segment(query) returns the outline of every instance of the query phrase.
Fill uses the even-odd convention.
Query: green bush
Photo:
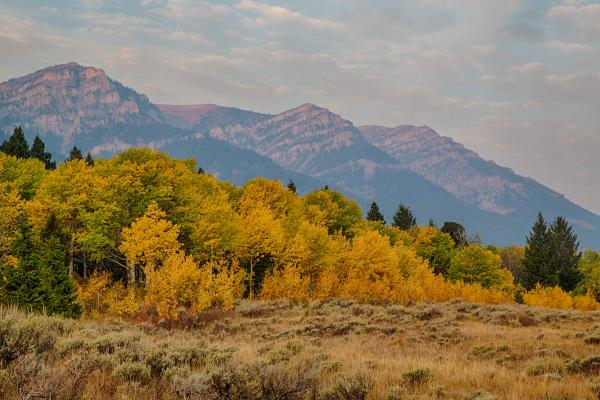
[[[418,386],[423,384],[434,378],[434,373],[427,368],[420,368],[409,371],[402,374],[402,379],[405,384],[411,386]]]
[[[321,392],[319,396],[321,400],[366,400],[370,391],[371,391],[373,385],[372,380],[369,376],[363,373],[359,373],[352,377],[340,377],[333,386],[327,388]]]
[[[15,315],[8,315],[0,316],[0,361],[3,365],[7,365],[18,357],[25,354],[30,353],[41,354],[53,350],[57,341],[57,334],[65,332],[66,328],[63,320],[53,317],[39,316],[33,315],[26,318],[20,319]]]
[[[149,368],[145,365],[141,363],[125,363],[117,366],[113,371],[113,377],[119,381],[128,382],[134,381],[137,382],[145,382],[149,380],[150,376],[150,372]]]

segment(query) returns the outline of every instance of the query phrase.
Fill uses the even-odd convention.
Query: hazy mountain
[[[531,216],[540,211],[549,216],[564,215],[581,231],[589,230],[597,236],[598,216],[578,206],[559,193],[544,186],[532,179],[515,174],[511,169],[497,165],[495,162],[482,159],[479,155],[447,137],[441,136],[429,127],[404,125],[393,128],[372,125],[359,127],[365,139],[395,159],[402,165],[468,203],[497,214],[525,218],[525,222],[529,222]]]
[[[431,217],[439,223],[449,220],[461,221],[472,232],[479,232],[486,241],[502,244],[522,243],[539,209],[550,218],[562,214],[574,223],[583,245],[600,247],[600,218],[570,202],[561,195],[530,179],[518,176],[508,169],[482,159],[473,152],[425,127],[400,126],[396,128],[370,126],[357,128],[350,122],[324,108],[308,104],[274,115],[259,113],[211,104],[185,106],[152,104],[147,97],[109,78],[102,70],[71,63],[52,67],[0,84],[0,128],[6,138],[14,125],[23,125],[29,138],[38,132],[54,151],[65,153],[74,144],[97,155],[106,155],[134,146],[144,145],[163,150],[179,158],[195,157],[205,170],[239,185],[253,177],[262,176],[286,181],[293,178],[302,194],[326,184],[356,198],[365,208],[371,200],[376,200],[389,221],[400,201],[409,205],[423,224]]]

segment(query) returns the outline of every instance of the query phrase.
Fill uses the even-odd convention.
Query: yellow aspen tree
[[[290,303],[297,303],[309,301],[309,282],[307,278],[302,276],[301,269],[292,264],[286,264],[283,269],[275,268],[266,275],[261,291],[260,298],[267,300],[278,299],[284,299]]]
[[[165,212],[160,209],[157,204],[153,202],[148,207],[144,215],[133,222],[131,226],[123,229],[122,234],[123,239],[119,249],[126,257],[128,264],[128,283],[135,283],[135,270],[136,266],[142,267],[145,273],[156,268],[167,258],[176,253],[181,249],[181,245],[178,240],[179,232],[179,227],[173,224],[168,220]]]
[[[29,214],[34,225],[40,227],[44,225],[49,215],[53,214],[65,229],[69,236],[69,274],[73,277],[74,269],[74,258],[78,243],[78,237],[84,234],[86,227],[85,222],[93,211],[106,206],[102,201],[100,195],[106,187],[106,181],[95,174],[94,169],[86,164],[84,160],[74,160],[62,164],[55,170],[50,172],[39,186],[34,200],[28,204]]]
[[[377,301],[389,301],[392,297],[394,287],[398,284],[400,276],[398,265],[398,256],[390,244],[388,238],[375,231],[369,231],[354,238],[346,258],[347,268],[347,275],[343,285],[342,292],[345,297],[352,298],[362,302]]]
[[[14,190],[5,191],[1,182],[0,184],[0,264],[16,265],[16,260],[11,254],[11,246],[17,230],[19,216],[22,215],[24,208],[24,202],[20,197],[18,193]]]
[[[272,211],[265,207],[257,207],[248,211],[246,215],[242,218],[242,239],[240,249],[240,257],[248,263],[250,285],[249,283],[250,298],[254,295],[256,282],[255,281],[255,268],[259,262],[268,257],[277,257],[283,249],[284,243],[284,231],[280,222],[276,220]]]

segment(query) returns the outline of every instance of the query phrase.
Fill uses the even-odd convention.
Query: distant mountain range
[[[537,212],[542,211],[549,219],[562,214],[573,224],[583,246],[600,248],[600,218],[532,179],[519,176],[509,169],[483,159],[474,152],[425,126],[402,125],[395,127],[359,126],[324,108],[309,103],[275,115],[264,114],[211,104],[191,105],[152,104],[146,96],[111,79],[100,69],[70,63],[51,67],[0,84],[0,129],[6,138],[16,124],[23,126],[29,138],[39,133],[54,154],[66,154],[73,144],[96,155],[109,155],[132,146],[147,146],[167,152],[178,158],[194,157],[205,170],[239,185],[256,176],[278,179],[285,183],[292,178],[302,193],[327,185],[358,200],[364,208],[375,199],[389,222],[400,201],[410,206],[422,225],[432,218],[438,223],[451,220],[463,223],[471,233],[479,233],[485,241],[502,245],[523,243]]]

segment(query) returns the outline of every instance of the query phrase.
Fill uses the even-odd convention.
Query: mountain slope
[[[395,159],[403,166],[426,178],[431,182],[442,187],[459,198],[484,210],[499,214],[532,220],[538,210],[552,218],[558,215],[564,215],[581,231],[595,231],[600,228],[598,216],[576,205],[560,194],[540,184],[534,180],[517,175],[511,169],[500,166],[493,162],[484,160],[477,154],[449,138],[441,136],[429,127],[404,125],[393,128],[371,125],[358,128],[368,141]]]
[[[22,125],[29,137],[40,133],[52,150],[66,153],[73,144],[98,152],[103,151],[120,151],[132,145],[138,145],[162,139],[166,136],[174,137],[182,134],[183,132],[167,124],[158,108],[149,101],[147,97],[109,78],[103,70],[71,63],[46,68],[20,78],[13,79],[0,84],[0,128],[6,137],[15,125]]]
[[[7,138],[14,125],[23,125],[30,140],[34,134],[41,134],[51,152],[66,154],[72,144],[98,155],[114,153],[132,146],[146,146],[167,151],[177,157],[195,157],[205,170],[240,185],[254,176],[265,176],[286,182],[293,178],[302,193],[327,185],[357,199],[364,208],[375,199],[389,221],[400,201],[414,209],[420,224],[432,217],[439,223],[449,220],[463,222],[470,232],[479,232],[486,242],[494,242],[500,245],[522,243],[539,209],[549,218],[564,214],[574,225],[583,245],[600,248],[600,217],[570,202],[563,196],[532,180],[518,176],[508,169],[482,159],[473,152],[425,127],[402,126],[391,128],[373,126],[356,128],[351,122],[323,108],[308,103],[276,115],[259,113],[211,104],[186,106],[154,105],[144,96],[109,78],[102,70],[72,63],[47,68],[0,84],[0,130]]]

